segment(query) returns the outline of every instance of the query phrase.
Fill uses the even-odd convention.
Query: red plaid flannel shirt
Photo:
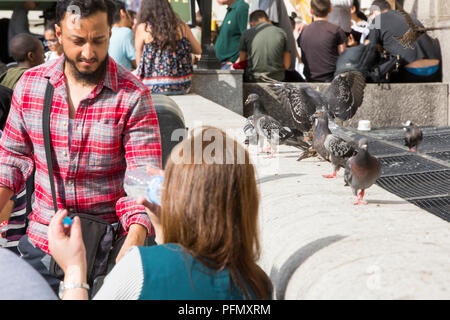
[[[124,175],[127,168],[151,165],[161,168],[161,145],[158,121],[149,90],[129,72],[117,64],[110,57],[105,77],[90,94],[78,106],[74,122],[71,148],[69,145],[69,110],[65,76],[63,72],[65,57],[55,60],[27,71],[16,86],[12,100],[10,114],[0,144],[0,186],[6,187],[18,193],[33,170],[33,159],[36,166],[35,183],[35,199],[27,233],[31,241],[44,252],[49,253],[47,235],[48,224],[54,215],[52,196],[48,175],[42,129],[42,115],[45,92],[48,80],[55,88],[50,121],[53,163],[58,209],[66,208],[71,212],[87,213],[98,216],[112,223],[120,221],[126,233],[132,224],[140,224],[146,227],[150,234],[152,228],[143,206],[136,204],[131,198],[126,196],[123,186]]]

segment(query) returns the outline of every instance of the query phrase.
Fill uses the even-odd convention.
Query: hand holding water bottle
[[[133,169],[127,170],[125,177],[124,184],[124,188],[128,195],[136,199],[141,197],[145,197],[150,202],[157,205],[161,205],[161,195],[162,187],[164,176],[164,171],[156,168],[150,167],[141,167]]]
[[[148,215],[155,230],[155,240],[158,244],[162,242],[162,230],[160,221],[162,185],[164,177],[164,171],[153,167],[147,167],[135,168],[137,169],[128,170],[125,176],[124,187],[128,195],[135,198],[137,203],[145,206]]]

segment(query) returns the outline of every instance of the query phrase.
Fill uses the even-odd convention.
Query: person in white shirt
[[[351,9],[351,27],[352,31],[348,38],[347,45],[349,47],[355,46],[359,44],[364,44],[364,43],[370,32],[369,22],[368,24],[367,20],[368,20],[364,13],[360,9],[360,0],[353,0],[353,5]]]
[[[48,61],[57,59],[62,56],[63,52],[63,49],[56,36],[55,25],[55,20],[51,20],[46,23],[44,32],[44,36],[45,40],[44,45],[48,47],[49,51],[48,50],[45,54],[45,59],[46,63]]]

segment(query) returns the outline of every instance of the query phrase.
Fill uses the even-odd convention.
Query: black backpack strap
[[[54,210],[57,211],[58,209],[56,198],[56,192],[53,171],[51,152],[51,147],[50,124],[50,120],[51,108],[53,99],[54,87],[48,81],[47,87],[45,93],[43,113],[42,118],[43,134],[47,164],[48,168],[49,178],[52,194]]]

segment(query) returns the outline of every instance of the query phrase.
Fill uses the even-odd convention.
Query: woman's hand
[[[77,270],[78,275],[81,279],[86,278],[86,271],[87,267],[86,258],[86,251],[82,237],[81,223],[79,217],[74,218],[71,226],[69,227],[63,225],[63,219],[68,215],[67,210],[59,210],[51,220],[48,230],[49,251],[66,275],[69,268],[70,271]]]
[[[157,168],[156,168],[152,166],[148,166],[146,167],[146,171],[149,175],[154,176],[152,175],[157,175],[164,176],[164,170]]]

